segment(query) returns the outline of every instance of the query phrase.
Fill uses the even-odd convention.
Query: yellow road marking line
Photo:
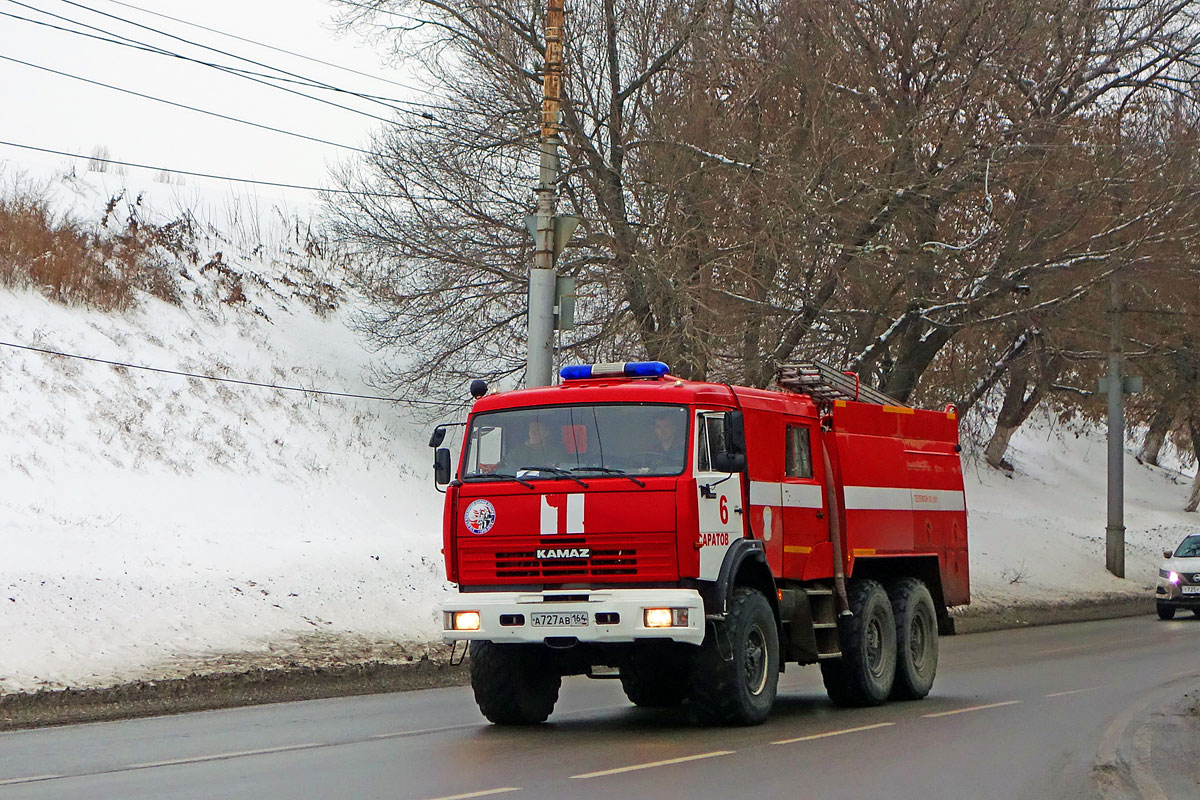
[[[431,800],[467,800],[470,798],[474,798],[512,792],[521,790],[521,787],[504,787],[493,789],[434,798]]]
[[[622,767],[571,776],[572,779],[587,779],[676,764],[732,754],[737,751],[724,750],[670,759],[660,761]]]
[[[305,743],[252,750],[231,752],[202,756],[190,757],[152,762],[148,762],[129,765],[126,769],[145,769],[157,767],[196,763],[241,757],[315,748],[325,746],[320,743]]]
[[[30,776],[28,777],[5,779],[0,780],[0,786],[37,782],[61,778],[66,776],[55,774],[47,774],[49,775]]]
[[[1045,695],[1046,698],[1065,696],[1092,691],[1101,688],[1099,685],[1091,687],[1073,690],[1051,693]]]
[[[936,718],[989,709],[1022,703],[1021,699],[1006,701],[964,708],[943,712],[932,713],[923,715],[924,718]]]
[[[770,742],[774,745],[780,745],[813,740],[836,736],[863,731],[872,730],[895,725],[897,723],[891,722],[882,722],[858,727],[827,732],[799,737]]]

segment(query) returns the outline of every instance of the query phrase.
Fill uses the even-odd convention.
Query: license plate
[[[555,612],[540,612],[531,614],[531,623],[533,627],[586,627],[588,623],[588,612],[580,612],[559,613]]]
[[[1200,586],[1181,586],[1182,594],[1187,595],[1200,594]]]

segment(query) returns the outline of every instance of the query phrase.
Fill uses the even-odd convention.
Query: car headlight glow
[[[462,611],[450,613],[450,629],[460,631],[478,631],[482,622],[478,611]]]
[[[1168,581],[1173,584],[1180,584],[1180,577],[1177,573],[1173,571],[1169,571],[1167,577]]]
[[[689,610],[685,608],[646,608],[644,612],[644,627],[651,628],[688,627],[689,621]]]

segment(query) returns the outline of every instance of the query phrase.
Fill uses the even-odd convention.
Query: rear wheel
[[[828,695],[835,704],[842,706],[876,706],[887,700],[892,690],[896,673],[896,625],[889,598],[881,585],[873,580],[852,580],[848,587],[851,616],[838,619],[842,653],[841,659],[821,662],[822,676]]]
[[[1159,618],[1163,620],[1170,620],[1175,616],[1176,608],[1161,603],[1158,603],[1156,608]]]
[[[554,670],[540,645],[498,644],[486,641],[471,641],[470,646],[470,672],[472,686],[478,706],[485,717],[494,724],[523,725],[544,722],[553,711],[561,684],[561,676]]]
[[[907,577],[896,580],[887,589],[895,620],[897,653],[895,679],[890,695],[891,699],[914,700],[924,698],[932,688],[938,663],[939,647],[936,613],[931,594],[923,582],[915,578]]]
[[[698,719],[705,724],[756,725],[765,721],[773,705],[777,690],[780,658],[778,632],[773,611],[767,599],[759,591],[739,586],[734,592],[725,621],[711,623],[693,666],[688,696]]]

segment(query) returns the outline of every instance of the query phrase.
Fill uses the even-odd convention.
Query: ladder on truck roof
[[[862,384],[856,374],[843,372],[827,364],[812,360],[781,365],[776,370],[776,383],[783,389],[810,396],[819,403],[830,403],[834,400],[846,400],[902,407],[904,404],[873,388]]]

